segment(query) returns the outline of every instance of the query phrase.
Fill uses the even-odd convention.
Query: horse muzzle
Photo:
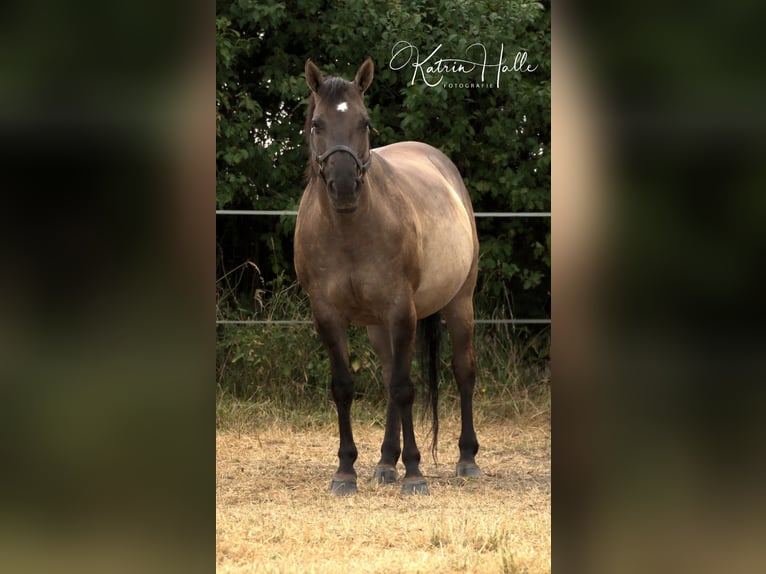
[[[344,177],[336,179],[329,179],[327,183],[327,191],[333,207],[339,213],[350,213],[356,210],[358,206],[361,189],[360,181],[355,178]]]
[[[363,185],[363,178],[355,157],[348,153],[336,153],[328,158],[323,171],[328,193],[334,209],[340,213],[349,213],[356,210]]]

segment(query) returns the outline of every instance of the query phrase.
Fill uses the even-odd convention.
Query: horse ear
[[[369,56],[363,63],[358,70],[355,79],[355,83],[362,94],[365,92],[372,82],[374,73],[374,65],[372,60]]]
[[[308,59],[305,65],[305,74],[307,83],[312,92],[316,93],[323,82],[322,74],[318,67],[313,63],[311,59]]]

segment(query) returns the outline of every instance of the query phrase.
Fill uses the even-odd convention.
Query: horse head
[[[337,77],[324,79],[318,67],[309,59],[305,66],[306,81],[311,91],[306,127],[306,135],[311,155],[312,171],[322,179],[334,209],[341,213],[348,213],[356,210],[364,184],[364,177],[371,164],[372,158],[369,142],[369,119],[364,102],[364,94],[373,80],[374,64],[368,57],[357,71],[354,81],[350,82]]]

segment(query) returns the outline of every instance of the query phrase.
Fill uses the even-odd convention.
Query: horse
[[[357,476],[354,466],[358,453],[353,437],[350,412],[354,394],[347,347],[347,331],[350,325],[366,326],[371,345],[382,364],[387,401],[385,432],[373,478],[383,485],[397,482],[397,466],[400,454],[405,470],[400,493],[429,495],[428,485],[420,470],[420,454],[415,439],[412,410],[415,392],[410,374],[418,324],[430,335],[438,334],[443,314],[452,347],[452,368],[460,392],[461,428],[456,476],[481,477],[481,472],[474,459],[479,447],[473,421],[472,401],[475,381],[473,294],[477,280],[479,244],[471,200],[457,168],[442,152],[422,142],[407,141],[371,149],[369,140],[370,122],[363,98],[373,79],[374,65],[369,56],[360,66],[352,82],[338,77],[325,78],[310,58],[305,65],[305,78],[310,89],[305,131],[309,155],[306,184],[299,207],[294,240],[294,263],[299,284],[308,293],[314,327],[330,359],[332,396],[337,411],[340,440],[338,455],[339,465],[331,480],[330,491],[338,496],[357,493]],[[430,336],[429,392],[432,415],[432,448],[435,456],[438,434],[437,336]]]

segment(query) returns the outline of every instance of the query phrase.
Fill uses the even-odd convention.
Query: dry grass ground
[[[454,478],[460,420],[453,415],[443,417],[440,435],[440,464],[435,467],[429,453],[424,423],[415,428],[423,456],[421,468],[429,482],[431,496],[401,497],[398,485],[378,486],[370,481],[383,433],[379,420],[357,414],[353,421],[358,450],[359,494],[342,499],[328,494],[329,483],[336,466],[337,432],[331,418],[312,425],[298,425],[274,418],[259,426],[247,425],[217,431],[217,518],[217,573],[325,573],[474,572],[478,573],[513,572],[532,574],[550,572],[550,429],[548,416],[486,420],[477,412],[477,432],[481,446],[477,461],[485,475],[477,481]]]

